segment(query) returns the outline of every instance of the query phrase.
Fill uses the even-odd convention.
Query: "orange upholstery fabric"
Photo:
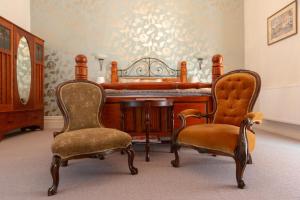
[[[189,126],[185,128],[179,133],[178,140],[180,144],[190,145],[202,148],[224,152],[234,156],[234,150],[236,150],[239,133],[239,127],[233,125],[221,124],[201,124]],[[247,136],[248,140],[249,150],[251,153],[254,149],[255,145],[255,134],[247,130]]]
[[[256,89],[256,78],[252,75],[248,73],[238,72],[240,73],[235,73],[227,75],[218,81],[215,86],[214,91],[216,98],[217,109],[215,114],[213,123],[224,124],[229,124],[237,126],[240,126],[241,121],[244,119],[245,115],[249,112],[249,108],[251,100]]]

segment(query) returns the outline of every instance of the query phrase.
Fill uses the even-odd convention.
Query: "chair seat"
[[[234,155],[234,150],[236,149],[239,132],[239,127],[233,125],[223,124],[200,124],[198,125],[194,125],[188,126],[180,131],[178,138],[178,142],[182,144],[195,146],[206,149],[215,150],[230,154],[230,155]],[[254,149],[255,143],[255,135],[251,131],[247,131],[247,136],[248,140],[249,150],[251,153]]]
[[[124,148],[128,147],[131,143],[132,138],[129,134],[115,129],[105,128],[89,128],[87,129],[82,129],[63,133],[55,137],[54,141],[52,145],[52,152],[56,155],[60,156],[63,159],[69,158],[75,156],[101,152],[107,150],[111,150],[120,148]]]

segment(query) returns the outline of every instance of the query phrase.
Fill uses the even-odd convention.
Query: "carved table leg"
[[[171,108],[171,112],[172,113],[168,114],[168,118],[170,115],[171,120],[170,118],[171,126],[171,133],[170,148],[170,153],[174,153],[173,150],[174,140],[173,142],[174,132],[173,134],[174,128],[174,114],[173,105]]]
[[[52,176],[53,182],[52,186],[48,189],[48,196],[51,196],[56,194],[57,192],[57,190],[59,182],[59,169],[61,162],[61,158],[57,156],[53,156],[53,158],[50,170]]]

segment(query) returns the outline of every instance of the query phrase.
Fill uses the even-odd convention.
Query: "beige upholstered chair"
[[[212,113],[206,115],[194,109],[189,109],[182,111],[179,115],[182,122],[181,128],[174,134],[173,143],[173,150],[175,154],[175,159],[171,162],[174,167],[179,167],[179,160],[178,149],[182,146],[189,147],[197,150],[202,153],[211,153],[214,155],[223,155],[233,157],[236,164],[236,175],[237,183],[239,188],[244,188],[243,174],[247,163],[252,163],[251,154],[254,149],[255,143],[255,134],[251,127],[254,123],[261,123],[262,119],[262,114],[260,113],[251,112],[260,91],[261,83],[259,75],[254,72],[246,70],[236,70],[220,77],[213,83],[212,90],[212,95],[214,104],[214,108]],[[190,117],[194,117],[198,118],[205,117],[209,118],[212,123],[206,124],[201,124],[186,126],[186,119]]]
[[[132,148],[131,137],[129,134],[115,129],[105,128],[101,123],[101,112],[104,104],[105,96],[102,87],[90,81],[69,81],[59,85],[56,92],[58,105],[64,117],[64,127],[62,131],[54,133],[54,141],[52,145],[53,159],[51,167],[51,173],[53,180],[53,185],[48,189],[48,196],[56,194],[59,181],[59,166],[68,164],[68,160],[82,158],[98,158],[102,159],[105,154],[117,151],[127,152],[128,156],[128,163],[131,174],[137,174],[138,170],[133,166],[134,152]]]

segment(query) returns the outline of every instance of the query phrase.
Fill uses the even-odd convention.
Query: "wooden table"
[[[146,136],[145,145],[145,150],[146,154],[145,159],[147,162],[150,161],[149,150],[150,152],[150,143],[149,139],[151,123],[150,116],[151,112],[151,108],[156,107],[166,107],[171,110],[167,116],[167,124],[170,120],[171,122],[171,131],[173,135],[174,118],[173,105],[173,100],[168,99],[164,98],[135,98],[137,99],[126,100],[121,102],[121,128],[124,132],[125,128],[125,120],[126,122],[125,116],[125,112],[126,108],[143,108],[145,113],[145,123],[146,127],[145,138]],[[172,148],[172,138],[170,144]]]

